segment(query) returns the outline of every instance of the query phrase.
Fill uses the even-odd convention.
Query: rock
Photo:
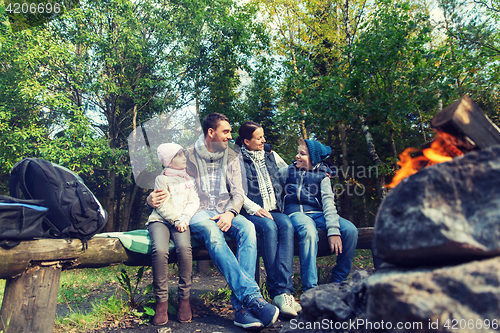
[[[473,260],[500,255],[500,145],[483,150],[470,152],[445,163],[430,166],[405,179],[388,194],[382,203],[377,215],[375,228],[373,249],[374,255],[385,262],[403,266],[438,265],[457,264]]]
[[[376,326],[384,323],[386,331],[395,332],[430,332],[434,331],[445,332],[492,332],[500,330],[500,257],[491,259],[472,262],[456,266],[433,269],[422,269],[410,271],[397,270],[379,271],[372,275],[366,280],[367,298],[366,322]],[[401,330],[397,328],[399,322],[402,326]],[[364,329],[370,328],[365,325]]]
[[[307,291],[301,297],[302,310],[297,318],[293,319],[282,328],[279,332],[327,332],[336,331],[336,327],[341,328],[347,326],[366,310],[366,289],[365,282],[369,274],[365,271],[357,271],[352,274],[350,282],[338,284],[334,283],[322,285]]]

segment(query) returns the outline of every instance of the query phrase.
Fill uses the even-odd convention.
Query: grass
[[[127,267],[122,265],[95,269],[81,269],[65,271],[61,274],[58,303],[67,305],[69,312],[62,316],[57,314],[55,322],[55,332],[88,332],[100,327],[127,327],[134,323],[142,323],[147,316],[138,308],[133,310],[126,293],[119,284],[118,276],[124,268],[133,280],[139,268],[133,267]],[[147,283],[143,283],[139,289],[145,290]]]
[[[56,316],[54,333],[72,333],[91,332],[99,328],[107,327],[112,328],[124,328],[148,323],[150,317],[139,309],[131,309],[126,294],[121,288],[117,277],[122,268],[126,269],[131,279],[134,280],[139,267],[114,266],[96,269],[78,269],[63,271],[61,275],[58,299],[58,304],[66,304],[69,310],[64,316]],[[317,259],[319,284],[329,283],[331,267],[336,264],[336,256],[321,257]],[[207,303],[224,303],[230,308],[230,291],[227,285],[217,291],[206,293],[200,296]],[[370,250],[356,250],[352,269],[373,269],[373,263]],[[301,293],[301,281],[299,272],[293,275],[294,296],[299,297]],[[144,290],[147,284],[151,282],[151,270],[146,270],[144,280],[140,285],[139,290]],[[261,286],[263,296],[270,301],[265,281]],[[0,280],[0,301],[3,299],[5,280]],[[176,265],[171,264],[169,268],[171,274],[176,275],[177,269]],[[172,310],[169,306],[169,313],[174,313],[176,304],[172,304]],[[294,265],[299,265],[298,258],[294,257]],[[172,294],[170,298],[175,303],[176,297]]]

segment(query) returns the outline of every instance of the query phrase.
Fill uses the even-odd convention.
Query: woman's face
[[[304,169],[308,170],[312,168],[312,165],[310,157],[307,146],[304,142],[304,144],[299,145],[297,154],[295,158],[296,158],[296,164],[297,168]]]
[[[253,151],[263,150],[264,148],[264,144],[266,141],[264,137],[264,131],[262,127],[258,127],[253,133],[253,137],[249,140],[247,139],[244,140],[245,145],[248,150]]]

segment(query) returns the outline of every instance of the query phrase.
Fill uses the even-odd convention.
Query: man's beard
[[[211,142],[210,146],[212,150],[213,151],[224,151],[228,146],[228,141],[224,142]]]

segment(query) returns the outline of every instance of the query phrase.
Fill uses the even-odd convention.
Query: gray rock
[[[334,284],[334,283],[322,285],[307,291],[301,297],[302,310],[297,318],[293,319],[282,328],[280,332],[328,332],[344,332],[343,328],[337,331],[336,327],[340,328],[346,327],[366,310],[366,281],[369,274],[365,271],[356,271],[352,275],[349,283]]]
[[[368,297],[366,315],[366,322],[375,325],[385,324],[385,330],[393,332],[437,332],[439,327],[439,332],[491,332],[500,330],[500,257],[480,261],[476,261],[456,266],[436,269],[398,270],[379,271],[369,277],[366,281]],[[403,324],[402,329],[397,329],[398,322]],[[370,328],[365,325],[364,329]]]
[[[420,265],[443,265],[456,264],[478,259],[500,255],[500,146],[495,146],[484,150],[471,152],[447,162],[422,169],[417,173],[405,179],[388,194],[382,203],[377,215],[374,233],[374,255],[386,262],[398,265],[416,267]]]

